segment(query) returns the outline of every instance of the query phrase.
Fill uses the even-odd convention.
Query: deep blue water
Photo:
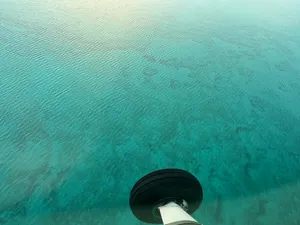
[[[155,0],[113,0],[51,0],[47,1],[27,0],[0,0],[0,178],[0,224],[52,225],[67,224],[141,224],[131,214],[128,204],[129,192],[136,180],[153,170],[171,167],[186,169],[199,179],[204,189],[204,202],[194,217],[204,224],[300,224],[300,196],[300,2],[295,0],[258,1],[218,0],[159,1]]]

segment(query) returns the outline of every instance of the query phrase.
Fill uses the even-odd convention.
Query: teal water
[[[205,224],[286,224],[300,224],[300,2],[295,0],[256,1],[220,0],[161,1],[157,0],[51,0],[47,1],[27,0],[0,0],[0,224],[40,225],[85,224],[90,225],[111,224],[136,225],[141,224],[130,212],[128,204],[129,192],[136,180],[154,170],[169,167],[183,168],[191,172],[202,182],[205,201],[193,217]]]

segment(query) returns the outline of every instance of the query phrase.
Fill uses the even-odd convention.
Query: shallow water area
[[[168,167],[188,170],[200,180],[204,191],[204,200],[200,208],[193,216],[202,224],[281,224],[298,225],[300,221],[300,18],[300,2],[295,0],[255,1],[219,0],[204,1],[113,0],[54,0],[48,1],[26,0],[0,0],[0,179],[0,225],[60,225],[75,224],[82,225],[119,224],[142,225],[131,213],[128,203],[130,189],[139,178],[152,171]]]

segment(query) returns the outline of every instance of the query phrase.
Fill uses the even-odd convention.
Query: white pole
[[[167,204],[159,207],[160,212],[163,222],[164,225],[198,225],[200,224],[181,207],[177,204],[173,202],[171,202]]]

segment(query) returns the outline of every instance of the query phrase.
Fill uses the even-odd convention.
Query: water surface
[[[131,213],[128,206],[129,191],[136,180],[147,173],[157,169],[172,167],[185,169],[193,173],[202,183],[204,190],[204,202],[194,217],[204,224],[299,224],[300,175],[300,3],[295,0],[258,1],[216,0],[161,1],[157,0],[54,0],[48,1],[26,0],[0,0],[0,178],[0,224],[10,225],[111,224],[140,224]]]

